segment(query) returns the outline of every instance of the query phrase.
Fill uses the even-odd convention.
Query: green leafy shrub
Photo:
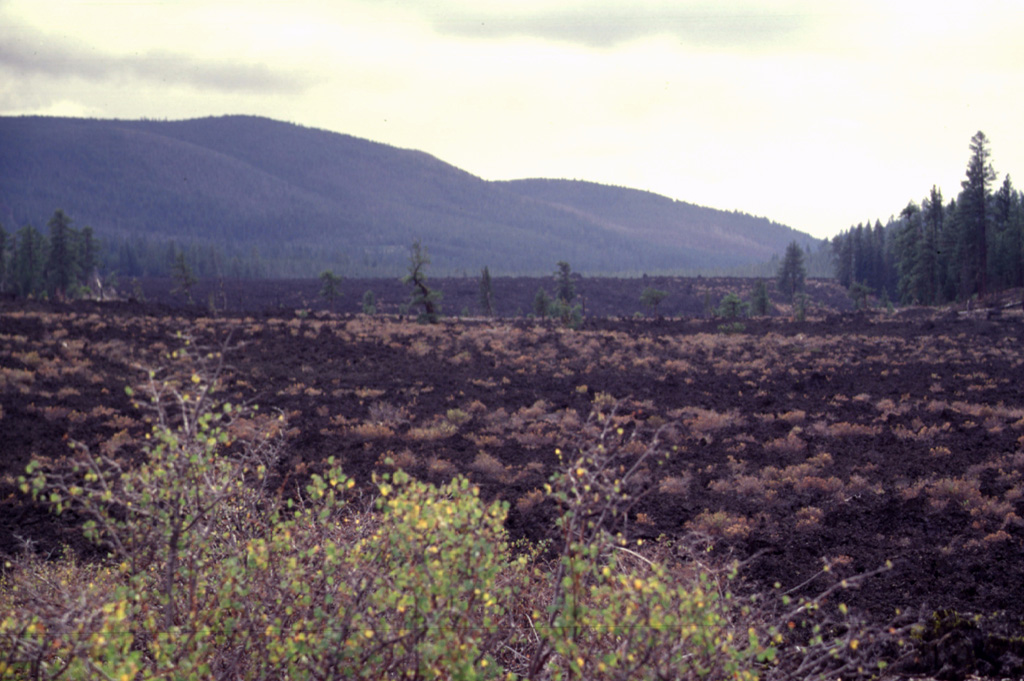
[[[371,290],[367,290],[364,294],[362,300],[362,313],[369,315],[373,315],[377,313],[377,302],[375,293]]]
[[[219,353],[198,357],[179,351],[174,359],[205,364],[162,379],[152,371],[147,382],[155,423],[144,463],[131,468],[80,447],[69,470],[44,472],[34,464],[21,484],[62,512],[73,510],[86,518],[85,535],[109,550],[109,560],[98,566],[79,566],[74,560],[47,564],[27,559],[8,579],[0,602],[14,606],[0,623],[0,678],[55,678],[69,672],[73,678],[368,678],[490,678],[500,671],[492,651],[507,638],[499,632],[519,564],[508,553],[503,525],[507,509],[503,503],[484,505],[464,478],[439,489],[413,480],[401,471],[379,481],[378,513],[350,512],[343,501],[355,484],[331,464],[325,472],[312,475],[300,501],[267,494],[269,475],[281,447],[282,421],[256,418],[256,411],[212,401],[221,365]],[[65,591],[51,593],[54,575]]]
[[[547,613],[535,609],[531,617],[541,643],[534,648],[526,676],[551,678],[624,679],[756,679],[758,665],[774,660],[775,649],[762,643],[754,630],[737,637],[736,618],[744,613],[724,586],[736,571],[675,572],[633,550],[627,542],[629,519],[640,499],[657,490],[649,471],[660,460],[658,434],[642,448],[628,445],[639,442],[636,430],[629,437],[617,421],[615,407],[608,412],[596,411],[586,427],[575,457],[564,460],[560,471],[553,476],[547,492],[563,507],[558,526],[561,533],[561,551],[550,577]]]
[[[548,316],[559,321],[563,326],[574,329],[578,329],[582,324],[583,320],[582,307],[580,304],[571,304],[561,298],[556,297],[548,303],[547,317]]]

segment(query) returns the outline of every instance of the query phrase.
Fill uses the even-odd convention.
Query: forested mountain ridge
[[[537,274],[551,271],[554,260],[569,260],[576,271],[593,274],[718,271],[764,262],[794,239],[809,246],[815,239],[762,218],[698,207],[646,192],[586,183],[543,180],[491,183],[419,151],[401,149],[345,135],[251,116],[229,116],[179,121],[0,117],[0,223],[12,232],[27,224],[42,225],[60,207],[78,226],[90,225],[105,248],[107,264],[124,276],[158,273],[169,266],[175,250],[186,252],[198,274],[309,276],[327,268],[348,276],[394,276],[404,269],[411,241],[420,239],[431,255],[436,273],[461,273],[489,265],[495,274]]]
[[[687,203],[649,192],[582,181],[539,179],[525,179],[498,183],[516,193],[580,212],[611,230],[669,248],[681,245],[705,258],[719,258],[723,247],[760,255],[758,259],[765,260],[782,253],[790,242],[795,240],[804,245],[810,242],[807,235],[764,218],[757,218],[741,212],[728,212]]]

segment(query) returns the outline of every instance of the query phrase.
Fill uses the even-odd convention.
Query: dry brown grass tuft
[[[525,513],[540,505],[544,499],[544,495],[542,491],[538,489],[534,489],[516,500],[516,507],[520,512]]]
[[[371,404],[368,410],[368,420],[375,423],[380,423],[395,426],[409,422],[409,415],[407,410],[403,407],[396,406],[386,402],[378,401]]]
[[[406,448],[397,453],[389,451],[384,458],[386,463],[390,459],[390,466],[395,469],[408,470],[418,467],[420,464],[420,460],[410,449]]]
[[[806,451],[807,444],[799,435],[799,429],[795,428],[785,437],[771,440],[764,445],[767,450],[785,453],[796,454]]]
[[[689,494],[690,488],[692,481],[692,476],[688,474],[681,476],[670,476],[660,481],[658,489],[660,493],[668,494],[672,494],[684,496]]]
[[[807,506],[799,509],[796,514],[797,521],[796,526],[798,530],[810,530],[815,529],[820,526],[821,522],[824,517],[824,511],[818,507],[812,506]]]
[[[846,422],[846,421],[828,424],[823,421],[816,421],[809,429],[812,433],[829,437],[851,437],[878,436],[882,431],[882,426]]]
[[[458,471],[458,467],[454,465],[451,461],[437,457],[431,457],[427,463],[427,467],[430,472],[438,475],[447,476],[454,476]]]
[[[508,472],[504,465],[494,456],[484,451],[479,451],[473,462],[468,465],[470,469],[497,479],[504,482],[508,477]]]
[[[705,510],[695,518],[687,522],[686,526],[690,531],[709,536],[733,540],[744,539],[748,537],[753,530],[753,524],[751,520],[744,516],[721,510],[715,511]]]
[[[386,425],[378,423],[362,423],[349,428],[348,432],[353,435],[365,440],[380,439],[392,437],[395,435],[395,431],[390,427]]]

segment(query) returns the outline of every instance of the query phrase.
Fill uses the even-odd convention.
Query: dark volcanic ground
[[[550,505],[530,501],[554,469],[556,447],[572,451],[587,414],[610,397],[621,401],[627,428],[649,429],[663,422],[678,424],[666,434],[666,461],[649,471],[650,493],[630,527],[632,538],[679,537],[696,530],[715,536],[718,549],[756,557],[748,574],[763,585],[797,586],[815,575],[827,560],[841,576],[868,571],[892,560],[894,568],[844,597],[853,607],[882,622],[898,609],[982,616],[984,632],[1024,633],[1024,366],[1019,350],[1024,326],[1019,316],[990,320],[913,315],[879,316],[829,314],[798,323],[783,318],[747,320],[744,333],[720,334],[718,320],[590,319],[580,331],[525,320],[452,320],[430,327],[358,315],[294,312],[306,306],[283,303],[272,311],[245,315],[135,303],[5,306],[0,309],[0,553],[11,554],[29,540],[40,552],[81,543],[74,528],[61,524],[17,490],[15,480],[33,456],[60,466],[68,436],[95,446],[122,441],[127,455],[136,452],[145,427],[123,391],[177,344],[176,331],[191,333],[201,343],[234,345],[226,398],[251,400],[286,413],[292,432],[281,478],[316,469],[331,455],[364,486],[390,455],[419,477],[439,481],[463,472],[491,496],[510,501],[509,531],[516,537],[543,538],[552,533]],[[983,639],[968,666],[995,674],[1014,668],[1005,648],[989,648]],[[285,289],[277,294],[284,302],[299,294]]]
[[[326,310],[341,313],[361,313],[364,294],[372,290],[377,301],[377,312],[397,315],[410,298],[410,288],[399,279],[345,279],[339,285],[340,297],[331,304],[320,295],[320,280],[204,280],[197,283],[192,291],[193,306],[232,313],[307,310]],[[631,317],[637,314],[653,315],[639,303],[642,290],[651,287],[668,292],[655,313],[665,317],[707,317],[709,309],[716,308],[727,293],[735,292],[747,301],[757,280],[746,278],[710,278],[696,277],[592,278],[573,275],[579,303],[586,317]],[[505,319],[532,315],[534,298],[541,287],[553,296],[556,282],[551,278],[494,278],[492,282],[494,314]],[[442,294],[442,313],[450,317],[479,315],[479,276],[467,277],[428,279],[428,285]],[[120,282],[120,294],[176,307],[188,306],[187,295],[175,291],[176,283],[167,279],[153,278]],[[844,289],[833,281],[812,279],[807,281],[807,294],[812,306],[833,311],[849,311],[852,305]],[[772,302],[772,315],[790,315],[792,305],[776,291],[775,281],[765,280]]]

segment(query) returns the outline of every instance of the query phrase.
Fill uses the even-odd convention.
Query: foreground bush
[[[438,488],[414,480],[401,471],[377,480],[378,496],[370,509],[334,463],[310,477],[302,495],[287,497],[271,485],[284,444],[284,419],[218,400],[216,391],[224,366],[222,353],[186,349],[173,354],[169,371],[151,371],[139,392],[153,420],[144,462],[132,463],[78,446],[69,464],[46,472],[32,464],[22,488],[83,520],[85,534],[109,553],[101,564],[82,564],[72,556],[46,563],[28,555],[7,572],[0,598],[0,677],[14,679],[220,679],[437,678],[753,679],[787,667],[808,673],[857,672],[837,652],[859,648],[852,628],[835,629],[840,640],[827,643],[819,628],[808,633],[798,661],[780,659],[782,638],[767,608],[732,594],[733,570],[672,558],[664,545],[652,553],[625,541],[636,504],[652,487],[651,469],[660,455],[656,435],[639,448],[636,430],[627,436],[614,413],[595,413],[546,491],[560,509],[559,537],[550,547],[510,547],[504,528],[506,503],[484,503],[464,477]],[[804,604],[781,614],[788,620],[813,611]]]

